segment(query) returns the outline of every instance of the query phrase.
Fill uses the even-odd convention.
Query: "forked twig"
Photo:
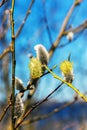
[[[43,1],[43,8],[44,16],[44,20],[46,27],[46,28],[48,35],[51,46],[53,42],[51,33],[50,28],[48,22],[48,20],[46,14],[45,1]]]
[[[72,13],[77,5],[81,3],[79,2],[81,1],[75,0],[68,13],[64,20],[61,28],[57,38],[51,47],[49,51],[49,57],[51,58],[55,50],[59,44],[60,41],[62,37],[66,27],[71,15],[72,15]]]
[[[66,35],[70,32],[77,33],[87,28],[87,19],[86,21],[82,23],[82,24],[75,28],[72,28],[68,30],[63,32],[63,35]]]

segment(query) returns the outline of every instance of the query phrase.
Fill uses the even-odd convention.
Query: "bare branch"
[[[79,3],[78,4],[77,0],[75,0],[75,1],[71,7],[67,15],[68,16],[66,16],[61,28],[57,38],[56,40],[51,47],[49,51],[49,57],[51,58],[55,50],[59,44],[60,41],[63,35],[63,33],[65,30],[67,24],[69,20],[71,15],[75,8]]]
[[[11,106],[11,102],[10,101],[4,109],[2,115],[1,113],[0,122],[2,120],[10,106]]]
[[[11,45],[10,45],[5,49],[4,50],[2,54],[0,54],[0,59],[2,59],[7,53],[11,52]]]
[[[43,6],[44,16],[44,20],[46,27],[49,39],[51,46],[53,42],[51,32],[48,24],[48,20],[46,14],[45,1],[43,1]]]
[[[1,4],[0,2],[0,7],[4,5],[8,0],[2,0]]]
[[[15,121],[14,116],[15,106],[14,108],[15,102],[15,62],[16,64],[15,57],[15,38],[14,25],[14,10],[15,4],[15,0],[12,0],[12,1],[11,5],[12,3],[11,8],[11,15],[10,13],[11,21],[11,36],[12,44],[11,42],[12,47],[11,45],[12,55],[12,98],[11,102],[12,106],[11,111],[11,120],[12,126],[12,130],[15,130],[14,126],[15,128]]]
[[[63,32],[63,35],[66,35],[70,32],[77,33],[87,28],[87,19],[86,21],[82,23],[82,24],[75,28],[74,29],[72,28],[68,30]]]

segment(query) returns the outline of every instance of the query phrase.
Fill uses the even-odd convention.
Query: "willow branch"
[[[35,109],[43,103],[48,100],[49,97],[60,88],[63,84],[62,82],[59,86],[58,84],[58,87],[52,91],[49,95],[40,102],[37,103],[27,111],[23,117],[18,123],[15,127],[15,129],[17,129],[28,115]]]
[[[75,97],[74,101],[73,101],[66,103],[58,108],[55,108],[53,111],[42,116],[37,116],[29,120],[24,121],[21,125],[25,125],[33,123],[37,121],[46,119],[55,114],[59,112],[65,108],[73,104],[76,100],[76,99]]]
[[[54,42],[49,51],[49,57],[51,58],[55,50],[59,44],[60,41],[63,35],[63,31],[64,32],[68,22],[72,13],[77,5],[79,4],[77,0],[75,0],[75,1],[71,7],[66,17],[65,18],[59,33],[57,38],[55,42]]]
[[[11,31],[12,43],[10,44],[12,44],[11,48],[12,54],[12,101],[11,99],[12,107],[12,112],[11,110],[12,116],[12,130],[15,130],[14,126],[15,127],[14,111],[15,97],[15,40],[14,27],[14,10],[15,0],[12,0],[12,4],[11,15]]]
[[[10,101],[4,109],[2,115],[1,113],[0,122],[2,120],[10,106],[11,106],[11,102]]]
[[[31,12],[31,9],[33,5],[34,1],[35,0],[31,0],[31,2],[28,9],[25,17],[23,21],[22,22],[22,23],[17,32],[15,36],[17,38],[19,35],[22,29],[23,28],[26,21],[28,17]]]

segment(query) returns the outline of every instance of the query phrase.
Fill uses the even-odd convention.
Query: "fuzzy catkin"
[[[61,62],[60,66],[60,70],[61,70],[64,77],[64,79],[66,82],[70,82],[70,83],[74,80],[73,69],[73,63],[69,61],[65,60],[66,61]]]
[[[24,89],[23,83],[22,80],[17,77],[15,77],[15,86],[16,90],[23,91]]]
[[[42,74],[42,65],[40,61],[36,58],[34,58],[34,57],[30,59],[30,61],[29,65],[30,73],[32,79],[40,78],[40,77]]]
[[[15,103],[14,110],[15,108],[14,113],[14,118],[17,119],[18,118],[23,114],[24,110],[24,106],[20,93],[16,95],[15,99]]]
[[[34,48],[36,51],[37,58],[39,59],[41,63],[47,65],[49,61],[49,54],[45,47],[41,44],[39,44],[34,47]]]

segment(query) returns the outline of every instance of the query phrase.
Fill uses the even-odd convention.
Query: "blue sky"
[[[16,40],[16,76],[23,80],[25,87],[29,79],[29,70],[28,65],[29,61],[28,54],[31,53],[35,56],[34,46],[40,43],[44,45],[47,49],[48,50],[50,49],[51,45],[44,20],[44,15],[43,4],[42,0],[35,0],[35,2],[31,10],[31,13],[28,18],[19,36]],[[87,30],[75,35],[74,38],[76,38],[76,40],[74,40],[69,44],[66,46],[61,48],[57,48],[55,52],[48,65],[51,68],[54,64],[58,65],[59,66],[55,69],[55,73],[62,77],[59,67],[61,61],[66,60],[69,54],[70,52],[71,54],[71,59],[74,64],[74,75],[75,79],[73,83],[80,91],[84,93],[86,91],[87,87],[87,75],[86,77],[87,70],[86,65],[87,67],[87,59],[86,61],[87,55],[87,45],[86,43],[87,39],[86,34],[87,36]],[[45,9],[49,27],[51,32],[52,39],[53,43],[56,39],[64,19],[74,0],[65,0],[67,1],[61,0],[54,0],[56,1],[51,0],[47,0],[45,4]],[[55,79],[49,74],[41,79],[34,97],[38,99],[38,100],[44,97],[50,93],[53,89],[57,87],[57,86],[60,82]],[[69,25],[72,25],[72,27],[76,27],[82,23],[87,19],[87,1],[83,0],[83,1],[80,6],[77,7],[74,11],[68,24],[67,29]],[[24,0],[26,1],[20,0],[15,2],[15,16],[14,14],[15,21],[15,31],[16,33],[23,19],[24,18],[29,5],[30,1]],[[53,96],[51,100],[55,99],[59,101],[63,101],[70,100],[72,99],[74,94],[73,90],[72,90],[65,85],[63,85],[57,93],[53,95]],[[68,42],[66,37],[65,37],[61,39],[60,44],[60,45],[64,44]],[[6,35],[8,43],[11,41],[10,34],[10,30],[9,28],[7,35]],[[11,67],[10,69],[9,76],[9,81],[11,78]],[[2,47],[1,45],[0,51],[2,51]]]

